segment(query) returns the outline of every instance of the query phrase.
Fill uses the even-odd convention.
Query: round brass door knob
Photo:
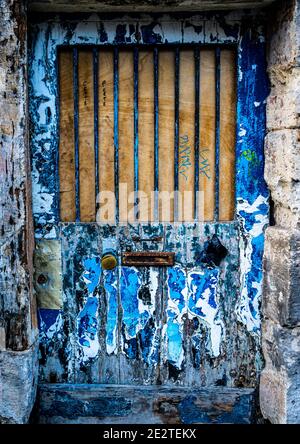
[[[112,254],[104,254],[102,257],[101,261],[101,265],[104,270],[110,270],[116,267],[117,265],[117,261],[116,257]]]

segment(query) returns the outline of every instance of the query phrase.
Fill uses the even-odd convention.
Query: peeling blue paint
[[[88,296],[84,306],[78,315],[76,325],[78,343],[81,347],[82,355],[82,360],[85,361],[91,358],[95,358],[99,350],[98,327],[98,309],[99,305],[98,294],[96,294],[96,289],[99,283],[101,272],[100,258],[96,257],[88,258],[83,261],[84,271],[82,277],[88,291]]]
[[[269,195],[263,176],[264,162],[265,110],[265,102],[268,92],[264,43],[259,35],[251,39],[251,31],[247,31],[243,38],[238,53],[238,68],[239,72],[238,79],[237,133],[236,154],[236,181],[237,217],[240,223],[240,271],[241,297],[236,306],[236,311],[239,321],[246,325],[249,332],[256,334],[260,334],[260,307],[262,288],[262,261],[264,242],[263,233],[269,222],[269,205],[268,201]],[[243,155],[248,151],[256,155]]]
[[[62,311],[55,309],[38,309],[38,316],[39,338],[40,342],[43,346],[47,348],[54,340],[58,341],[62,339],[63,333],[62,328],[63,330],[63,324]]]
[[[109,354],[117,352],[117,341],[118,319],[118,268],[113,270],[107,270],[103,271],[104,277],[104,287],[106,291],[107,305],[107,312],[106,335],[106,345],[107,353]]]
[[[138,329],[139,320],[138,297],[138,291],[140,287],[140,280],[138,272],[136,269],[128,267],[122,267],[121,269],[120,286],[121,302],[123,310],[123,315],[122,319],[125,326],[126,335],[128,339],[136,337]]]
[[[238,59],[238,94],[236,160],[236,210],[239,227],[240,265],[237,254],[233,257],[230,249],[223,263],[218,267],[196,260],[196,253],[203,251],[204,239],[200,246],[198,234],[189,245],[189,230],[184,226],[177,228],[172,225],[161,231],[165,237],[164,249],[176,252],[176,267],[168,269],[165,283],[154,271],[146,283],[142,270],[126,267],[102,273],[99,259],[95,256],[97,249],[85,253],[84,238],[90,236],[89,230],[81,233],[83,241],[73,258],[71,244],[68,252],[64,251],[64,280],[67,297],[66,312],[74,310],[70,316],[76,321],[75,332],[69,331],[70,341],[79,345],[70,361],[70,369],[77,359],[84,367],[101,352],[98,336],[99,330],[104,325],[106,335],[103,353],[116,354],[120,348],[128,358],[152,366],[168,361],[180,373],[188,359],[185,341],[190,341],[195,352],[194,366],[206,373],[211,358],[220,358],[226,345],[225,337],[228,327],[222,308],[225,298],[236,297],[235,313],[228,312],[235,328],[258,339],[260,332],[260,306],[262,279],[263,232],[268,222],[268,194],[263,178],[263,142],[265,127],[265,99],[268,91],[265,72],[264,47],[261,31],[250,23],[241,27],[241,20],[226,14],[210,15],[184,15],[176,19],[167,15],[156,16],[148,15],[138,16],[102,17],[95,14],[87,18],[64,22],[55,20],[33,24],[31,31],[32,40],[29,52],[29,75],[33,192],[33,207],[36,237],[56,238],[62,235],[59,226],[58,133],[58,116],[57,49],[59,45],[103,45],[144,43],[149,44],[182,43],[219,44],[228,43],[237,45]],[[54,335],[63,335],[63,314],[39,310],[39,322],[42,341],[46,341]],[[166,325],[156,315],[155,295],[157,291],[166,296]],[[228,277],[230,260],[240,267],[240,285],[238,297],[232,280]],[[230,228],[217,223],[203,229],[205,236],[211,236],[219,229],[229,236]],[[98,318],[101,299],[106,300],[107,318]],[[143,301],[140,295],[144,288],[149,288],[150,303]],[[234,351],[227,349],[224,359],[235,360]],[[191,337],[185,336],[188,321],[191,326]],[[257,340],[257,348],[251,353],[256,361],[259,345]],[[203,342],[209,359],[203,357]],[[72,290],[80,300],[72,301]],[[77,234],[70,229],[70,239]],[[245,349],[250,344],[243,338]],[[107,237],[96,233],[96,245],[98,237]],[[76,270],[70,275],[72,267]]]
[[[184,271],[178,267],[173,267],[168,270],[168,287],[169,295],[167,311],[168,318],[167,323],[167,344],[168,350],[167,357],[170,363],[180,370],[182,367],[184,357],[183,344],[183,321],[182,316],[184,315],[186,302],[185,301],[186,295],[184,292],[186,289],[186,276]]]

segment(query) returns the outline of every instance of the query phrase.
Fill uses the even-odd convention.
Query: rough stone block
[[[299,67],[288,70],[283,67],[273,66],[268,68],[269,75],[272,86],[270,94],[267,100],[267,126],[268,130],[276,129],[295,128],[299,125],[300,105],[300,69]]]
[[[272,423],[279,424],[285,424],[286,422],[287,379],[285,373],[283,373],[269,369],[264,369],[261,375],[260,380],[260,408],[263,416],[269,419]]]
[[[274,227],[269,227],[265,233],[264,268],[264,283],[263,292],[264,296],[262,305],[263,315],[267,318],[271,319],[283,326],[291,327],[300,325],[300,293],[299,289],[300,277],[300,231],[296,230],[287,230]]]
[[[274,218],[277,225],[283,228],[292,229],[300,229],[300,182],[295,181],[287,182],[283,182],[279,181],[277,187],[270,187],[272,199],[274,203]]]
[[[263,349],[266,365],[262,373],[260,383],[260,406],[263,415],[273,423],[296,423],[300,423],[300,374],[299,370],[300,366],[300,328],[284,328],[270,320],[263,321]]]
[[[293,181],[300,181],[300,143],[299,138],[300,134],[298,130],[294,129],[295,130],[286,130],[272,131],[268,133],[265,139],[265,170],[264,174],[266,182],[271,189],[272,190],[286,182],[293,183]]]
[[[299,228],[300,221],[300,150],[299,131],[297,129],[283,130],[272,131],[267,134],[265,141],[265,169],[264,176],[270,190],[272,198],[274,202],[274,215],[277,224],[283,227],[290,228]]]
[[[287,228],[288,229],[300,229],[299,211],[292,211],[291,209],[278,205],[279,206],[275,206],[274,214],[274,218],[278,226]]]
[[[292,66],[298,63],[299,51],[299,29],[297,25],[299,20],[299,5],[297,0],[286,0],[276,3],[269,12],[269,17],[268,24],[269,22],[268,37],[269,44],[268,53],[268,66],[277,65]]]
[[[0,423],[15,423],[19,424],[28,422],[29,417],[33,406],[36,393],[36,389],[38,374],[37,370],[38,348],[37,342],[31,348],[24,352],[0,351]]]

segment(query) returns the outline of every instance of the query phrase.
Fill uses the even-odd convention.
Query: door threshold
[[[149,386],[100,384],[40,384],[38,388],[37,403],[35,411],[35,423],[62,424],[205,424],[222,424],[226,423],[239,424],[250,424],[255,422],[256,400],[256,390],[252,388],[204,387]]]

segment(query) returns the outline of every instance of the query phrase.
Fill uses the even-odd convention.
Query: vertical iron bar
[[[215,51],[216,75],[216,88],[215,86],[216,92],[216,133],[215,131],[216,137],[215,160],[215,207],[214,218],[217,222],[219,218],[219,166],[220,144],[220,49],[218,46]]]
[[[78,49],[75,47],[73,50],[73,83],[74,105],[74,135],[75,157],[75,196],[76,218],[76,222],[80,222],[80,203],[79,196],[80,186],[79,163],[79,107],[78,96],[79,92],[78,69]]]
[[[134,207],[135,209],[134,214],[134,218],[137,219],[138,211],[138,200],[139,178],[139,149],[138,126],[138,89],[139,85],[138,80],[138,74],[139,54],[139,50],[135,46],[133,55],[134,73]]]
[[[194,188],[194,219],[198,221],[199,195],[199,135],[200,103],[200,50],[198,46],[197,46],[194,53],[195,73],[195,165]]]
[[[158,204],[159,177],[159,115],[158,86],[158,48],[156,47],[153,54],[154,70],[154,220],[157,221],[158,219],[158,211],[159,213]]]
[[[178,167],[179,157],[179,68],[180,58],[179,47],[176,47],[175,52],[175,111],[174,140],[174,189],[175,193],[174,204],[174,222],[178,221],[178,200],[179,178],[179,171]]]
[[[116,215],[115,219],[117,224],[119,220],[119,112],[118,114],[119,106],[119,74],[118,70],[119,58],[119,52],[117,46],[114,49],[114,181],[115,189],[116,211]]]
[[[61,219],[61,215],[60,194],[60,134],[59,137],[56,150],[55,150],[56,180],[56,206],[57,210],[56,215],[58,223]],[[58,119],[58,122],[60,122],[60,114],[61,92],[60,74],[61,64],[61,57],[59,56],[60,52],[57,47],[56,52],[56,59],[59,61],[56,65],[56,78],[58,79],[57,94],[56,110]]]
[[[94,145],[95,167],[95,184],[96,212],[97,210],[97,198],[99,191],[99,144],[98,121],[99,117],[98,112],[98,64],[99,63],[98,56],[98,49],[93,47],[93,81],[94,89],[93,87],[94,99]]]

